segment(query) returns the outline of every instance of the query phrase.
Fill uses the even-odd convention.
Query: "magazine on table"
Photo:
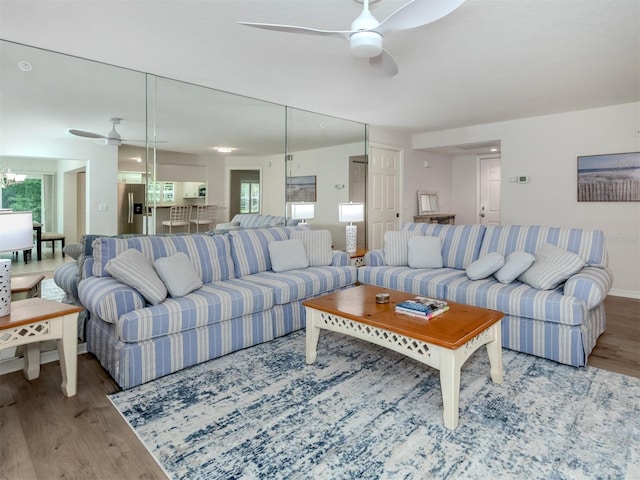
[[[449,309],[449,307],[446,301],[436,299],[428,297],[423,297],[419,296],[408,300],[401,302],[396,305],[395,310],[400,313],[412,315],[425,318],[431,318],[443,313]]]

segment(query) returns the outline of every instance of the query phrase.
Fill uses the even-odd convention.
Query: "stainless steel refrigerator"
[[[118,234],[129,234],[133,233],[142,234],[143,232],[144,206],[146,193],[146,186],[143,184],[130,184],[118,183]]]

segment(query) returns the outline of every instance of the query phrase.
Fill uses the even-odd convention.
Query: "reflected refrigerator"
[[[143,184],[128,184],[120,183],[118,186],[118,234],[143,234],[144,205],[146,193],[146,186]]]

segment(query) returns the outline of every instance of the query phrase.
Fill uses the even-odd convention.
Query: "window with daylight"
[[[55,204],[54,176],[51,174],[29,174],[24,182],[14,183],[1,189],[1,195],[0,208],[7,208],[17,211],[32,211],[33,222],[42,223],[48,231],[53,231]]]
[[[259,195],[260,193],[260,186],[258,182],[242,182],[240,185],[240,213],[259,213],[260,209]]]

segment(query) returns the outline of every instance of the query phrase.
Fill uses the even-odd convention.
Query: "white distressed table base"
[[[462,366],[471,355],[482,346],[486,345],[490,366],[491,379],[497,383],[502,383],[501,321],[497,322],[457,349],[453,350],[402,335],[336,315],[306,307],[306,363],[313,364],[317,357],[317,346],[321,329],[342,333],[388,348],[427,365],[440,371],[440,379],[443,401],[443,417],[445,427],[452,430],[458,427],[459,413],[460,370]]]
[[[40,371],[40,342],[48,340],[57,340],[57,346],[62,375],[62,382],[61,387],[64,394],[68,397],[75,395],[77,390],[77,313],[73,313],[0,331],[0,349],[25,345],[24,362],[24,375],[27,380],[32,380],[39,377]]]

